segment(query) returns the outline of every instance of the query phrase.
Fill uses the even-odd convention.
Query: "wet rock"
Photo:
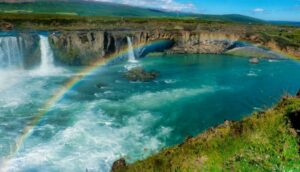
[[[297,98],[300,98],[300,89],[299,89],[296,95]]]
[[[13,24],[6,22],[0,22],[0,29],[7,30],[13,30],[14,27]]]
[[[100,89],[101,89],[107,86],[108,85],[103,83],[100,83],[96,84],[96,87]]]
[[[151,81],[155,79],[159,76],[159,73],[155,71],[152,71],[148,72],[143,69],[144,68],[136,67],[138,68],[134,68],[126,72],[124,75],[128,80],[133,81],[138,81],[147,82]]]
[[[253,64],[258,64],[259,63],[259,59],[257,58],[252,58],[248,61]]]
[[[112,167],[111,172],[116,172],[121,170],[125,168],[126,168],[126,162],[124,158],[122,158],[118,160],[113,163]]]
[[[282,59],[283,57],[279,54],[270,50],[259,47],[254,46],[250,45],[249,45],[242,47],[237,47],[229,50],[225,53],[228,54],[237,56],[248,57],[262,58],[273,59]]]
[[[300,134],[300,111],[293,111],[295,112],[290,112],[288,115],[289,118],[291,123],[292,128],[299,134]]]

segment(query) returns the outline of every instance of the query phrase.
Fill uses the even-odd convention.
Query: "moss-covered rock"
[[[124,75],[128,80],[133,81],[137,81],[148,82],[153,80],[160,75],[159,74],[159,73],[155,71],[150,71],[148,72],[143,69],[144,68],[137,67],[132,69],[131,69],[124,74]]]

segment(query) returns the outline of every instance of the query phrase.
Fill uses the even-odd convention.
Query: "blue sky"
[[[208,14],[241,14],[255,17],[267,20],[277,20],[296,21],[300,21],[300,0],[97,0],[95,1],[113,2],[144,7],[159,8],[166,10],[179,11],[184,11],[201,13]]]

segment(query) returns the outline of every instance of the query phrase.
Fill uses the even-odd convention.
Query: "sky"
[[[193,12],[197,13],[208,14],[241,14],[258,18],[266,20],[275,20],[296,21],[300,21],[300,0],[96,0],[94,1],[112,2],[143,7],[158,8],[166,10],[175,11]]]

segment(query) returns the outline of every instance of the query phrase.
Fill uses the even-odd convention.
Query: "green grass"
[[[49,2],[41,1],[36,2],[18,3],[0,3],[0,10],[13,11],[17,10],[21,12],[24,11],[31,11],[36,14],[46,14],[69,13],[75,13],[81,16],[125,16],[130,17],[128,16],[134,17],[141,16],[146,17],[153,16],[160,17],[164,17],[177,16],[177,13],[172,13],[149,9],[116,4],[99,2],[98,3],[94,2],[78,1],[61,2],[55,1],[47,1]]]
[[[144,160],[135,162],[115,171],[163,171],[243,171],[247,172],[264,171],[300,171],[299,138],[294,129],[291,128],[291,122],[288,116],[294,112],[300,112],[300,98],[289,97],[278,104],[275,108],[262,112],[258,112],[238,122],[227,122],[194,138],[188,139],[185,143],[169,148],[163,150],[159,153]]]
[[[236,14],[228,15],[204,15],[200,14],[186,13],[168,12],[155,9],[143,8],[117,4],[101,2],[73,1],[66,2],[60,1],[36,1],[38,2],[16,3],[6,3],[0,2],[0,11],[7,11],[15,13],[26,13],[29,11],[35,14],[76,14],[80,16],[104,16],[127,17],[167,17],[180,18],[184,17],[189,18],[194,18],[202,20],[217,21],[235,22],[244,23],[263,23],[264,21],[254,18],[241,15],[234,15]]]

